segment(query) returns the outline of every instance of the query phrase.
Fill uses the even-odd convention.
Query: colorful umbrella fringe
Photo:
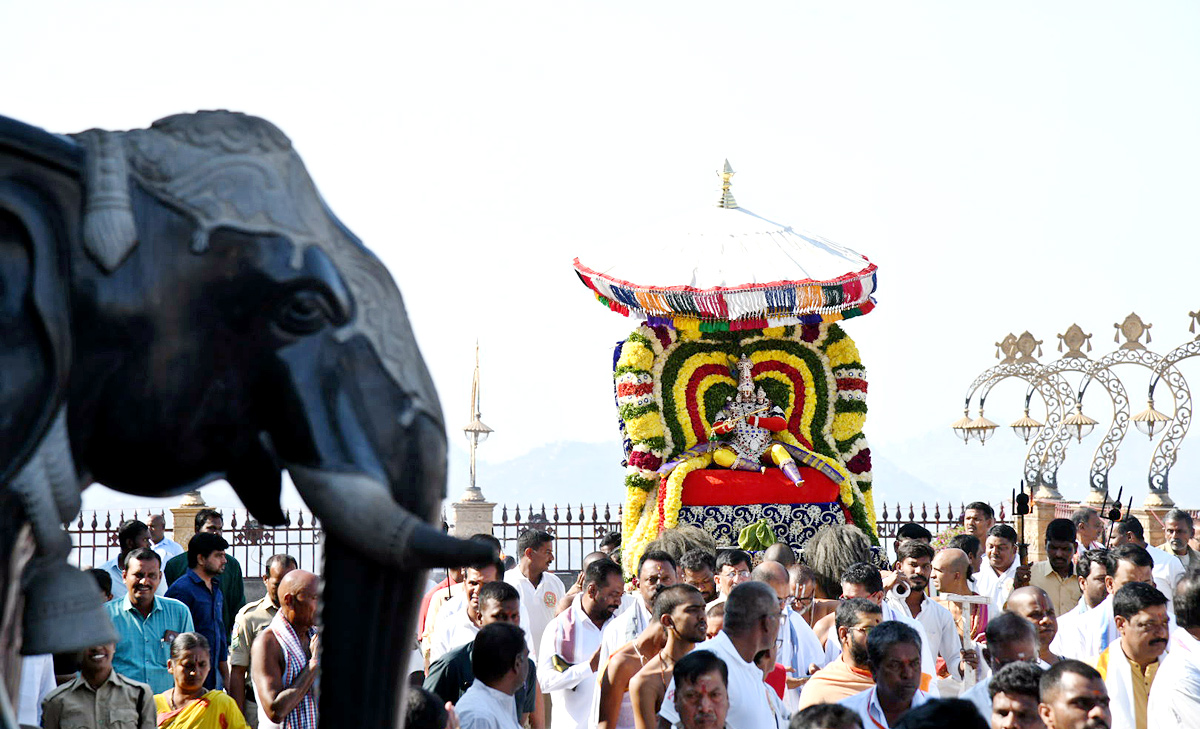
[[[872,264],[862,271],[827,282],[782,282],[730,288],[696,289],[689,287],[648,288],[611,280],[574,260],[577,275],[603,305],[620,314],[646,320],[650,326],[668,326],[678,329],[706,332],[739,331],[834,322],[867,314],[876,306],[872,295],[877,289],[876,265]]]

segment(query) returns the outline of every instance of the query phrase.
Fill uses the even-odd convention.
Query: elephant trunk
[[[456,539],[420,519],[396,502],[389,488],[378,480],[361,473],[343,473],[294,465],[287,467],[298,490],[315,515],[320,519],[325,530],[362,556],[383,566],[408,571],[422,570],[439,567],[453,567],[480,562],[493,557],[491,547],[481,543]]]

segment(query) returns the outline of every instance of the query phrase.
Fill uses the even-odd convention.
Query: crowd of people
[[[165,536],[164,518],[158,514],[147,524],[134,519],[121,524],[117,530],[118,555],[92,570],[118,641],[92,646],[73,656],[31,656],[24,658],[18,708],[20,724],[51,729],[151,728],[176,729],[316,729],[317,721],[316,685],[319,673],[319,639],[314,629],[320,597],[318,577],[297,567],[296,559],[286,554],[273,555],[265,564],[263,599],[247,603],[241,565],[228,553],[221,512],[205,508],[195,516],[195,532],[185,548]]]
[[[966,506],[962,527],[938,538],[916,523],[904,525],[887,557],[854,526],[825,527],[798,555],[783,543],[754,555],[669,531],[645,548],[628,583],[613,552],[619,542],[587,556],[577,580],[568,588],[552,572],[554,537],[533,528],[521,533],[512,567],[489,563],[468,568],[431,587],[421,606],[419,655],[407,709],[412,729],[513,729],[520,727],[563,729],[869,729],[930,727],[1048,729],[1144,729],[1160,721],[1200,728],[1200,562],[1191,515],[1175,509],[1165,515],[1165,544],[1147,545],[1144,525],[1132,516],[1106,526],[1095,510],[1083,506],[1068,519],[1054,519],[1038,537],[1045,559],[1025,565],[1015,529],[996,522],[991,506],[978,502]]]
[[[916,523],[899,528],[892,555],[886,555],[853,525],[822,528],[799,555],[781,542],[758,554],[719,548],[700,530],[670,529],[645,548],[628,582],[619,561],[620,535],[605,538],[568,587],[553,571],[555,537],[537,527],[523,531],[506,563],[501,543],[488,533],[470,537],[493,547],[495,559],[449,572],[440,583],[430,583],[421,602],[406,710],[410,729],[871,729],[931,727],[1033,729],[1163,729],[1162,720],[1200,728],[1200,559],[1191,515],[1171,509],[1163,520],[1165,543],[1147,544],[1145,525],[1131,516],[1108,525],[1089,507],[1050,522],[1038,537],[1045,560],[1024,564],[1016,531],[980,502],[966,506],[962,527],[938,538]],[[206,508],[186,549],[166,538],[161,518],[120,525],[118,556],[92,571],[119,639],[69,656],[25,658],[20,707],[22,723],[45,727],[316,728],[319,677],[318,578],[282,553],[265,562],[264,598],[246,604],[240,565],[229,554],[220,513]]]

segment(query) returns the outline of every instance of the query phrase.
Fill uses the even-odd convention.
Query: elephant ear
[[[80,150],[66,139],[0,116],[0,374],[0,485],[9,482],[34,452],[47,433],[65,398],[71,354],[68,284],[70,217],[78,210]]]

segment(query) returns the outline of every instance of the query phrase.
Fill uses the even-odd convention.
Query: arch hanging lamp
[[[665,326],[709,332],[732,331],[837,321],[867,314],[875,307],[876,265],[854,250],[768,219],[739,206],[730,190],[734,172],[727,159],[722,172],[722,194],[717,204],[692,211],[689,215],[631,237],[624,244],[593,252],[586,262],[577,257],[572,263],[580,279],[605,306],[626,316],[645,320],[652,326]]]

